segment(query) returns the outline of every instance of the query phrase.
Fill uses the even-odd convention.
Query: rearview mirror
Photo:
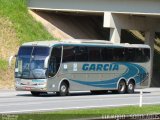
[[[12,60],[14,56],[10,56],[9,59],[9,67],[11,67],[12,61]]]
[[[47,56],[44,62],[44,68],[47,69],[48,67],[49,56]]]
[[[9,67],[11,67],[12,63],[12,59],[15,57],[16,59],[17,55],[13,55],[15,56],[11,56],[9,58]]]

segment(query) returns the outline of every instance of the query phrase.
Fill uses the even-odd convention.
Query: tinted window
[[[102,60],[105,61],[113,61],[113,48],[102,48],[101,52]]]
[[[61,57],[61,53],[62,47],[60,46],[55,46],[57,47],[53,47],[51,55],[51,57],[54,57],[60,59]]]
[[[123,48],[115,48],[113,51],[114,56],[113,57],[113,61],[122,61],[120,62],[125,61],[125,49]]]
[[[145,59],[145,61],[149,61],[150,59],[150,49],[146,49],[148,48],[144,49]]]
[[[103,62],[104,61],[111,62],[111,61],[115,62],[113,61],[118,62],[145,62],[149,61],[150,57],[150,50],[145,48],[146,49],[140,48],[102,48],[101,54]]]
[[[94,62],[98,61],[101,61],[101,49],[97,47],[90,47],[88,48],[89,54],[89,61],[96,61]]]
[[[48,56],[49,54],[49,48],[47,47],[34,47],[33,54],[33,55],[42,56]]]
[[[135,61],[138,62],[145,62],[149,61],[150,57],[150,50],[145,48],[146,49],[139,48],[135,50],[136,54],[136,56]]]
[[[31,54],[33,47],[20,47],[18,54],[19,55],[31,55]]]
[[[112,62],[146,62],[150,59],[150,50],[145,48],[121,48],[115,47],[117,48],[111,47],[96,47],[78,46],[65,46],[64,45],[63,62],[84,61],[82,62],[86,61],[99,62],[97,61]]]
[[[135,60],[137,56],[135,56],[135,48],[125,48],[125,61],[131,62],[135,62]]]
[[[49,48],[47,47],[37,47],[39,46],[34,47],[28,46],[30,47],[20,47],[18,54],[19,55],[29,55],[33,54],[31,55],[41,56],[45,56],[49,55]]]
[[[75,47],[73,46],[64,46],[63,51],[63,62],[71,62],[75,61]]]
[[[58,47],[53,47],[51,54],[51,55],[49,63],[48,75],[49,77],[53,77],[57,72],[59,68],[61,60],[61,55],[62,47],[60,46],[56,46]]]
[[[88,61],[88,51],[87,47],[83,47],[79,46],[77,47],[76,48],[76,56],[75,57],[76,61]]]

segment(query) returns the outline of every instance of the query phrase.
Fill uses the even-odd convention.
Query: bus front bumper
[[[43,92],[47,92],[47,87],[43,85],[44,86],[41,85],[37,86],[33,86],[19,85],[15,85],[15,89],[18,91],[32,91]]]
[[[16,90],[19,91],[32,91],[43,92],[47,92],[47,80],[45,79],[24,79],[16,78],[15,87]]]

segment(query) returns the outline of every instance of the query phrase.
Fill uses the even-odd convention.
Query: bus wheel
[[[60,86],[59,96],[60,94],[60,96],[64,96],[68,95],[69,91],[69,87],[66,82],[62,82]]]
[[[134,91],[135,85],[133,81],[130,81],[128,84],[127,89],[127,93],[131,93],[129,94],[134,93]]]
[[[39,96],[40,94],[40,92],[31,91],[31,94],[34,96]]]
[[[124,80],[121,80],[118,85],[118,93],[120,94],[124,94],[126,91],[126,84]]]

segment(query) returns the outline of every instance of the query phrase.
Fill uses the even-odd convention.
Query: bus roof
[[[83,39],[68,39],[64,40],[58,41],[53,40],[49,41],[37,41],[24,43],[22,46],[41,46],[52,47],[52,46],[57,44],[68,45],[72,44],[73,46],[73,44],[82,45],[94,45],[98,46],[96,45],[101,46],[110,46],[125,47],[135,47],[146,48],[150,48],[149,45],[143,44],[137,44],[121,43],[113,43],[109,41],[101,40],[91,40],[85,39],[87,40]]]

